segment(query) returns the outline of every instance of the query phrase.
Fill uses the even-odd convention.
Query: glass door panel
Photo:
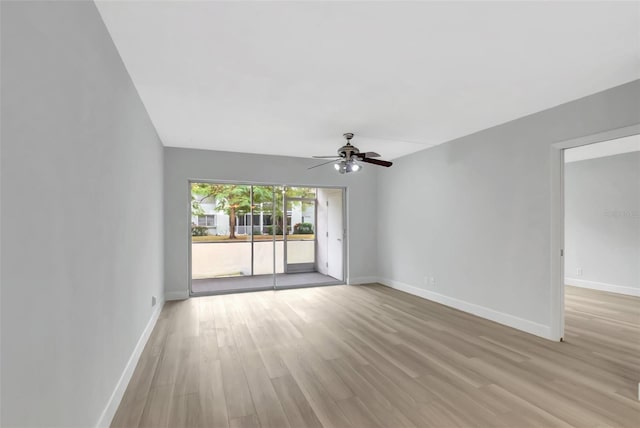
[[[315,188],[293,187],[287,187],[284,192],[283,199],[283,217],[285,233],[283,237],[283,264],[284,272],[276,277],[276,285],[280,287],[290,287],[304,285],[309,285],[309,275],[316,272],[316,239],[315,234],[316,212]]]
[[[253,284],[254,288],[272,288],[274,284],[274,263],[275,253],[274,248],[276,231],[274,227],[275,218],[274,211],[274,186],[253,186],[252,220],[253,246],[253,256],[252,260],[253,266]]]
[[[315,254],[315,200],[287,200],[287,211],[291,213],[291,224],[288,228],[286,251],[286,273],[309,272],[314,272]]]
[[[191,265],[192,293],[210,293],[237,289],[242,279],[252,276],[251,247],[251,186],[234,184],[210,183],[191,183]]]

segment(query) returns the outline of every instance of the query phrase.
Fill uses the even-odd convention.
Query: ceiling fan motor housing
[[[350,140],[354,137],[354,133],[346,133],[342,135],[347,139],[347,144],[339,149],[338,148],[338,153],[340,157],[344,158],[346,160],[350,160],[353,155],[360,153],[359,149],[355,147],[350,144]]]

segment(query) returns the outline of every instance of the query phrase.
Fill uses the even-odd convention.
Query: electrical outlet
[[[151,301],[151,306],[154,307],[156,305],[157,301],[156,296],[152,296]]]
[[[582,276],[583,272],[583,271],[581,267],[577,267],[579,268],[576,268],[576,275],[578,276]]]
[[[429,280],[430,285],[431,287],[435,287],[435,279],[432,275]]]

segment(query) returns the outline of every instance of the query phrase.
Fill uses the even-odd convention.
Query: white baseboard
[[[378,278],[374,276],[369,276],[367,277],[359,277],[349,278],[348,284],[352,285],[357,284],[363,284],[374,283],[378,281]]]
[[[386,286],[451,307],[519,330],[551,340],[556,340],[552,337],[550,326],[545,325],[511,315],[478,305],[430,291],[397,281],[384,278],[378,278],[378,282]]]
[[[120,403],[133,374],[142,352],[154,328],[164,304],[164,301],[160,303],[153,312],[149,321],[138,341],[112,394],[96,425],[98,427],[109,427]]]
[[[186,290],[182,291],[171,291],[165,292],[165,301],[178,300],[184,300],[189,298],[189,292]]]
[[[573,286],[591,289],[609,292],[627,295],[640,297],[640,288],[629,287],[593,281],[584,280],[580,279],[565,277],[565,284]]]

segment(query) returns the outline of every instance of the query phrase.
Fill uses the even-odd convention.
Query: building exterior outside
[[[216,203],[215,198],[211,197],[203,200],[199,203],[200,208],[202,212],[197,215],[192,214],[191,221],[193,227],[206,228],[203,231],[205,235],[216,236],[224,236],[229,235],[229,215],[224,211],[216,209]],[[295,225],[303,223],[311,224],[313,230],[315,230],[315,217],[313,205],[305,204],[291,204],[291,209],[286,211],[287,234],[293,234]],[[269,235],[273,233],[273,217],[270,205],[263,209],[262,204],[258,204],[254,209],[253,220],[253,235]],[[250,213],[236,214],[235,234],[246,235],[250,234],[252,225],[252,217]],[[193,198],[198,195],[192,194]]]

